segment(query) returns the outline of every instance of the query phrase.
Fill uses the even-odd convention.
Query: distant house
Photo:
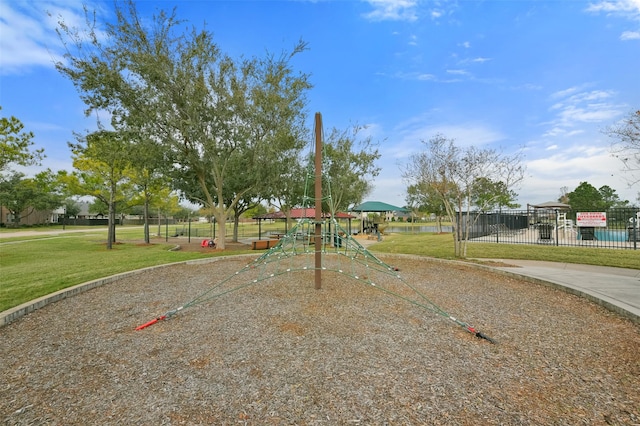
[[[18,225],[25,225],[29,226],[46,224],[51,223],[51,211],[37,211],[32,208],[28,208],[21,212],[20,213],[20,220]],[[12,213],[5,207],[0,205],[0,226],[11,226],[15,224],[16,219]]]
[[[71,216],[67,215],[67,218],[82,219],[101,219],[105,217],[105,215],[101,213],[90,213],[89,211],[90,203],[86,201],[80,201],[75,203],[79,209],[79,213],[75,216]],[[52,222],[59,222],[65,214],[65,207],[60,207],[51,213],[56,216],[52,217]]]

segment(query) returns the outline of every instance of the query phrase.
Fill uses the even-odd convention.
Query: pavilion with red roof
[[[283,220],[285,223],[285,234],[288,230],[288,225],[286,221],[286,215],[281,211],[278,211],[255,216],[252,218],[258,221],[259,229],[259,238],[260,240],[262,235],[261,226],[263,220]],[[315,219],[315,208],[295,208],[290,210],[290,216],[292,220],[307,219]],[[350,233],[351,227],[351,220],[358,217],[342,212],[338,212],[334,215],[336,220],[348,220],[348,228]],[[325,211],[322,215],[323,218],[331,218],[331,214]]]

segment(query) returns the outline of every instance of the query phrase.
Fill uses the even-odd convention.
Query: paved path
[[[0,239],[6,238],[25,237],[50,236],[58,236],[66,234],[75,233],[89,233],[99,231],[106,231],[106,228],[96,228],[94,229],[88,228],[84,229],[56,230],[29,231],[25,231],[5,232],[0,233]]]
[[[505,272],[528,277],[562,287],[573,293],[578,294],[596,302],[640,324],[640,270],[610,267],[552,262],[503,259],[503,263],[514,266],[500,266],[494,268]],[[498,259],[484,259],[488,261],[495,261]]]

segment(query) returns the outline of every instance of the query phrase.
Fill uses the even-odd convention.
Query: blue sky
[[[405,187],[399,166],[407,163],[408,156],[425,148],[421,141],[440,133],[462,146],[472,145],[500,149],[507,153],[523,150],[528,175],[517,191],[522,206],[558,199],[561,186],[571,191],[582,181],[614,188],[623,199],[635,200],[640,188],[629,188],[619,161],[610,155],[611,139],[601,132],[640,107],[640,0],[608,1],[528,1],[522,0],[462,1],[376,0],[364,1],[241,1],[164,0],[137,2],[140,14],[150,16],[157,8],[176,9],[179,17],[200,28],[204,22],[223,51],[235,57],[289,51],[300,38],[309,43],[309,50],[293,59],[293,67],[310,75],[314,87],[309,94],[309,127],[315,111],[322,112],[325,134],[333,127],[344,129],[353,124],[366,125],[368,133],[379,143],[382,172],[374,182],[375,189],[368,199],[404,206]],[[55,71],[52,58],[59,58],[63,49],[54,31],[55,23],[46,13],[63,16],[67,23],[82,23],[82,1],[0,0],[0,103],[3,116],[15,115],[35,134],[35,146],[45,148],[44,168],[72,170],[67,142],[73,140],[72,132],[95,129],[95,119],[83,117],[84,106],[72,84]],[[104,18],[113,19],[113,1],[86,0],[86,4]]]

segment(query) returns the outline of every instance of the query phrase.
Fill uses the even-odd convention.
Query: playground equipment
[[[305,216],[261,256],[232,275],[222,280],[203,293],[181,306],[138,326],[135,330],[141,330],[158,322],[172,317],[186,308],[213,300],[235,291],[273,279],[280,275],[306,271],[314,271],[315,289],[320,289],[322,285],[322,272],[329,271],[347,276],[356,281],[446,318],[478,338],[494,343],[495,341],[468,323],[455,317],[437,305],[413,285],[402,278],[397,269],[383,262],[361,245],[332,217],[322,217],[322,202],[330,198],[330,183],[325,179],[328,195],[323,199],[322,191],[323,181],[321,156],[322,152],[322,127],[321,116],[317,112],[315,126],[316,142],[315,173],[307,172],[304,200],[304,208],[311,208],[311,201],[315,201],[315,219],[309,219]],[[315,195],[313,199],[307,195],[307,189],[311,187],[311,177],[314,178]],[[389,284],[381,284],[381,277],[393,278]],[[313,254],[314,260],[313,265],[309,260]]]

